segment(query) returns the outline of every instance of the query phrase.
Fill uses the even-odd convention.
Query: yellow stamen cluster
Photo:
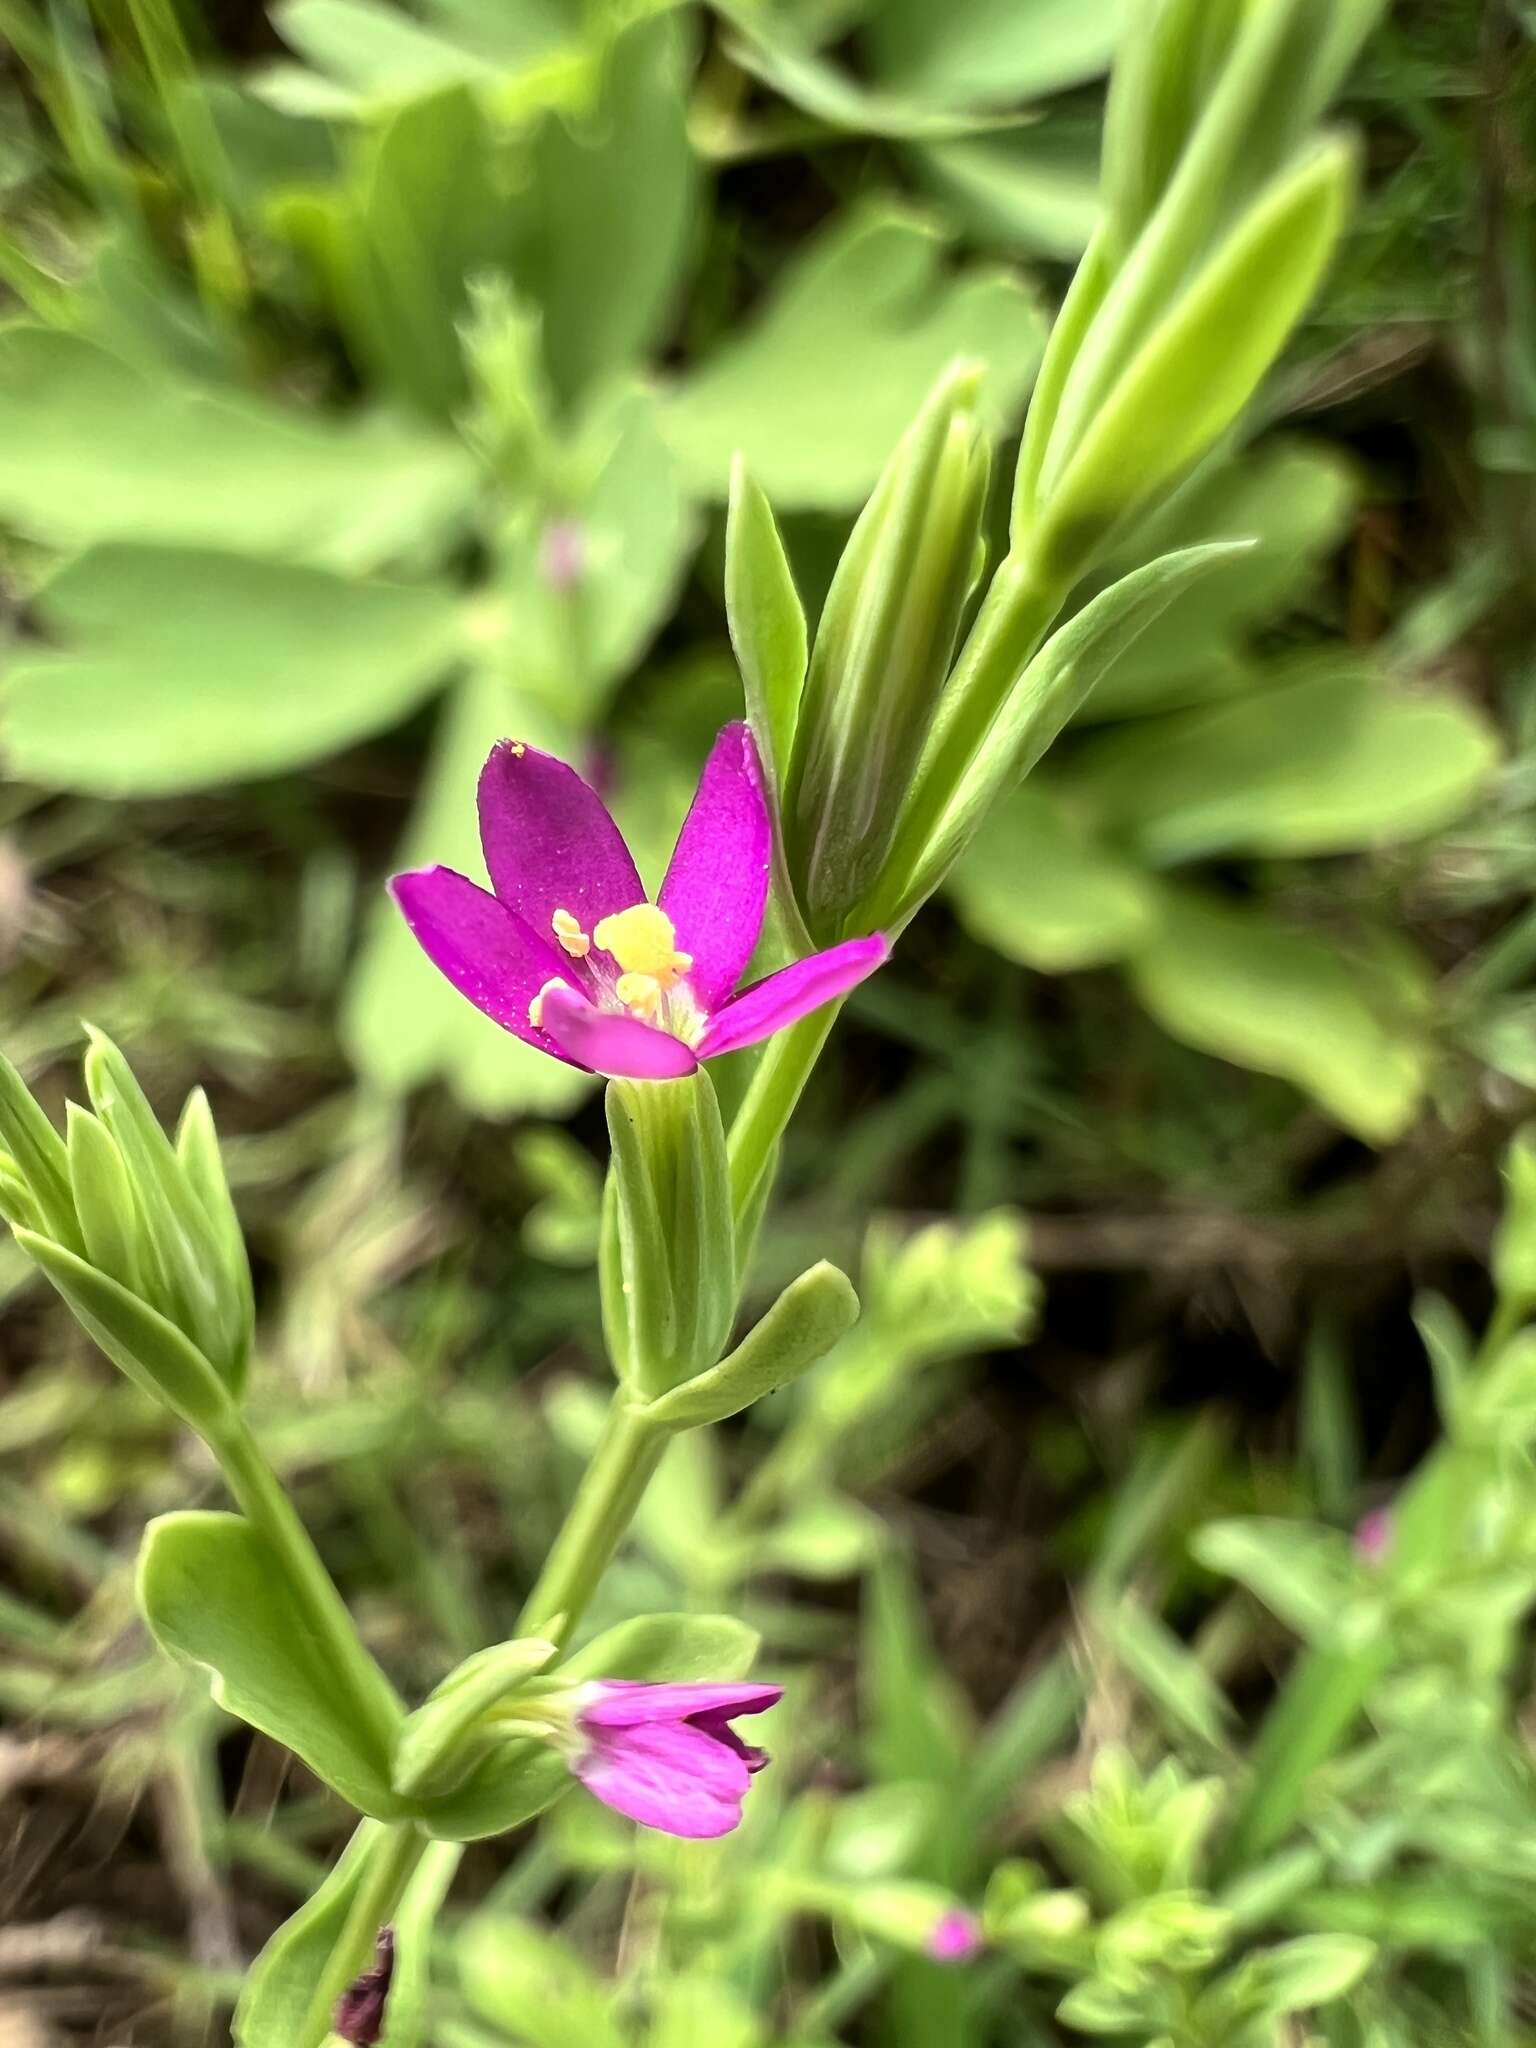
[[[622,971],[615,985],[616,993],[631,1013],[649,1023],[657,1016],[662,995],[673,988],[693,965],[693,957],[677,948],[675,930],[669,917],[655,905],[643,902],[602,919],[594,928],[592,942],[611,955]]]
[[[582,928],[577,919],[567,910],[558,908],[554,911],[551,923],[557,942],[566,953],[574,958],[585,958],[591,949],[592,939]]]

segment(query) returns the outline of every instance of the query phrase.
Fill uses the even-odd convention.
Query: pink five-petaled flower
[[[780,1700],[783,1689],[774,1685],[646,1682],[606,1680],[587,1687],[577,1709],[576,1726],[583,1744],[572,1765],[576,1776],[603,1803],[640,1823],[681,1837],[703,1839],[727,1834],[738,1825],[751,1776],[768,1762],[766,1753],[743,1742],[729,1724],[735,1716],[762,1713]]]
[[[888,957],[882,935],[848,940],[782,969],[732,995],[760,936],[769,886],[772,828],[755,742],[740,722],[723,730],[710,755],[655,904],[649,903],[628,848],[600,798],[569,765],[520,742],[504,741],[492,751],[479,781],[479,828],[494,895],[445,866],[400,874],[390,887],[421,947],[458,991],[508,1031],[572,1065],[610,1076],[656,1079],[686,1076],[704,1059],[758,1042],[853,988]]]

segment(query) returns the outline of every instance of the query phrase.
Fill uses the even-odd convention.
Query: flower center
[[[637,1019],[668,1031],[692,1044],[697,1040],[705,1021],[686,988],[677,987],[693,966],[693,956],[678,949],[673,921],[658,906],[644,901],[602,918],[589,934],[574,915],[561,907],[555,910],[550,922],[557,945],[573,959],[586,961],[597,982],[600,1005],[606,1008],[620,1007]],[[529,1006],[530,1021],[540,1029],[544,997],[559,981],[548,982]],[[618,971],[616,977],[606,964],[590,958],[594,950],[606,954]]]

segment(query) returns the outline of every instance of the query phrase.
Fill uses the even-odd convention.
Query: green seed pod
[[[809,932],[819,944],[843,937],[884,864],[901,806],[953,654],[961,616],[980,569],[980,534],[991,458],[974,410],[980,376],[971,367],[948,371],[898,445],[850,538],[829,593],[809,666],[783,800],[783,831],[789,874]]]

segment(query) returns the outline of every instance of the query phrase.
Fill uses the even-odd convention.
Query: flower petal
[[[599,1010],[582,995],[564,985],[544,996],[541,1014],[544,1032],[570,1062],[609,1077],[648,1079],[680,1078],[696,1070],[698,1057],[681,1039],[632,1017]]]
[[[477,791],[484,858],[497,896],[541,937],[549,936],[555,910],[566,909],[588,934],[599,919],[645,900],[645,891],[625,842],[600,798],[567,763],[521,742],[503,741],[494,748],[482,770]]]
[[[717,1011],[706,1028],[699,1046],[700,1058],[709,1058],[758,1042],[849,991],[885,962],[891,948],[882,934],[849,940],[784,968],[747,988]]]
[[[528,1007],[548,981],[568,972],[570,963],[492,895],[452,869],[442,866],[397,874],[388,885],[411,930],[429,958],[461,994],[501,1026],[528,1043],[568,1063],[581,1065],[529,1022]]]
[[[761,931],[770,883],[772,828],[756,744],[746,723],[725,726],[710,753],[657,899],[674,924],[680,948],[693,956],[688,982],[704,1011],[715,1010],[731,993],[749,961]]]
[[[751,1781],[746,1763],[733,1751],[684,1721],[672,1721],[598,1730],[574,1771],[594,1796],[613,1809],[645,1825],[691,1839],[709,1839],[730,1832],[741,1820],[742,1801]]]
[[[579,1719],[585,1727],[628,1727],[657,1721],[693,1719],[703,1714],[748,1715],[766,1711],[782,1699],[783,1687],[768,1684],[695,1682],[653,1683],[642,1681],[606,1680],[594,1682],[592,1701],[582,1708]]]

